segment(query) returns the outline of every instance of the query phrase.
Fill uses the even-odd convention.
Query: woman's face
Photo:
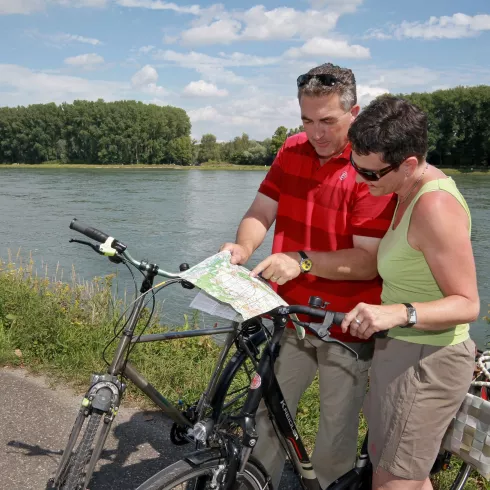
[[[358,173],[356,178],[357,182],[364,182],[368,187],[372,195],[377,196],[386,195],[395,192],[402,186],[405,179],[404,173],[400,172],[398,168],[394,168],[381,160],[381,155],[374,153],[367,155],[358,155],[353,150],[351,158],[352,165]],[[371,180],[367,177],[373,173],[378,177],[378,180]]]

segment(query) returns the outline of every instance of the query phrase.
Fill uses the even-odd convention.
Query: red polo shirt
[[[393,195],[373,197],[365,184],[356,182],[356,173],[350,164],[350,145],[337,157],[331,159],[322,166],[314,149],[304,132],[287,138],[258,191],[278,202],[272,253],[299,251],[332,251],[353,248],[353,235],[382,238],[390,225],[396,202]],[[329,280],[305,273],[281,286],[273,285],[280,296],[290,304],[307,304],[310,296],[318,296],[330,303],[328,309],[347,313],[360,302],[380,305],[381,279],[353,281]],[[341,332],[340,327],[334,326],[331,331],[333,337],[343,341],[360,342],[359,338]]]

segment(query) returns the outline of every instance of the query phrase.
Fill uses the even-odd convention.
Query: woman
[[[383,280],[382,305],[359,304],[347,314],[341,329],[361,338],[369,338],[374,332],[388,331],[387,338],[376,340],[370,380],[370,389],[364,408],[369,427],[369,453],[374,467],[373,490],[432,490],[429,478],[430,470],[439,450],[444,433],[462,402],[470,384],[474,366],[475,347],[469,336],[469,322],[474,321],[480,312],[474,259],[470,240],[471,218],[467,204],[452,179],[426,162],[427,144],[427,117],[421,110],[399,98],[386,96],[376,100],[363,110],[349,130],[349,138],[352,144],[351,164],[374,196],[397,193],[398,202],[391,226],[382,240],[378,250],[378,271]]]

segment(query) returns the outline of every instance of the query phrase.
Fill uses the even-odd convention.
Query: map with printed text
[[[286,302],[269,287],[263,280],[249,276],[250,271],[246,267],[230,264],[231,255],[229,251],[224,251],[210,257],[186,271],[180,274],[182,278],[200,288],[218,301],[231,305],[245,320],[267,312],[279,306],[287,306]]]

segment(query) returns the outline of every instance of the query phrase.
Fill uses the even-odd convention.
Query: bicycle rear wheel
[[[472,471],[472,467],[466,463],[463,463],[461,466],[459,471],[455,479],[450,488],[450,490],[462,490],[465,486],[469,478]]]

